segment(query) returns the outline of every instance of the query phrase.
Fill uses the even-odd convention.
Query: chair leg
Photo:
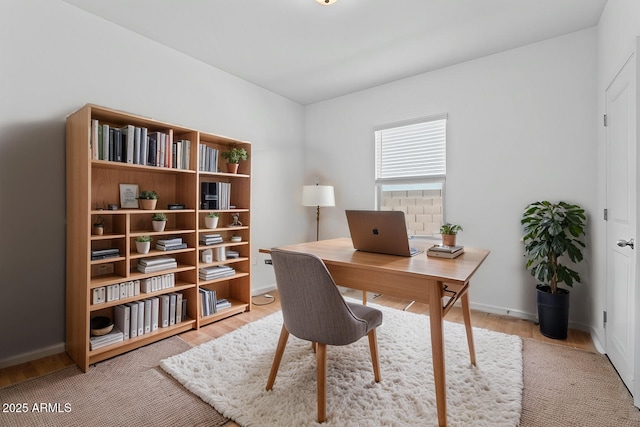
[[[377,341],[376,332],[375,328],[368,333],[368,337],[373,368],[374,372],[374,376],[375,382],[380,382],[380,372]]]
[[[266,388],[267,391],[272,389],[276,378],[277,374],[283,355],[289,335],[289,333],[283,324],[281,331],[280,337],[278,342],[276,351],[269,376]]]
[[[327,352],[327,344],[317,343],[317,392],[318,422],[323,423],[326,419],[326,380],[327,360],[326,356]]]

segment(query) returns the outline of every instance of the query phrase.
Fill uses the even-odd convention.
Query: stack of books
[[[200,243],[204,245],[212,245],[216,244],[223,243],[223,239],[221,235],[219,234],[210,234],[208,235],[201,235],[200,238]]]
[[[157,240],[156,245],[156,249],[164,251],[168,251],[187,248],[187,244],[183,242],[182,238],[170,238],[168,239],[163,239]]]
[[[226,250],[226,258],[239,258],[239,253],[238,251],[230,250]]]
[[[235,275],[235,270],[228,266],[213,266],[211,267],[204,267],[199,269],[199,278],[202,280],[211,280],[225,277],[229,277]]]
[[[115,326],[112,331],[107,334],[100,336],[90,337],[90,350],[95,350],[99,348],[119,342],[122,342],[124,339],[124,334],[118,329]]]
[[[177,262],[175,258],[167,257],[154,257],[156,258],[141,259],[138,263],[137,268],[139,272],[145,273],[149,273],[166,270],[170,269],[177,268]]]
[[[438,245],[434,245],[426,251],[428,256],[444,258],[455,258],[464,253],[464,246],[454,246]]]
[[[109,249],[92,250],[91,253],[91,260],[98,260],[115,257],[119,257],[119,249],[115,248],[107,248]]]

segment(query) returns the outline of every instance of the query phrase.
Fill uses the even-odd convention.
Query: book
[[[461,246],[449,246],[435,245],[427,250],[427,256],[433,257],[453,259],[463,254],[465,249]]]
[[[169,294],[169,326],[175,325],[176,321],[176,307],[177,297],[175,293],[171,293],[173,294]]]
[[[123,332],[123,339],[126,340],[130,338],[130,308],[125,305],[118,305],[114,307],[114,324],[116,328]]]
[[[151,331],[155,331],[158,329],[159,323],[159,299],[158,297],[155,297],[151,298]]]
[[[144,301],[143,299],[144,306],[144,310],[143,333],[146,334],[150,332],[151,332],[151,326],[152,310],[151,305],[152,307],[152,300],[150,299],[145,299]]]
[[[159,306],[159,327],[163,328],[169,326],[169,317],[170,303],[170,299],[169,295],[162,295],[158,298],[160,299]]]
[[[137,303],[138,307],[138,320],[137,324],[138,328],[138,336],[144,335],[145,331],[145,305],[144,301],[137,301],[134,303]]]
[[[138,336],[138,304],[135,302],[132,302],[124,304],[129,307],[130,313],[130,328],[129,337],[134,338]]]

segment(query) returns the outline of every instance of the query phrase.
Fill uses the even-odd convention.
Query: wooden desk
[[[366,291],[428,303],[430,323],[433,364],[438,420],[440,426],[446,426],[446,392],[444,350],[443,318],[457,300],[461,300],[471,363],[476,364],[468,295],[469,280],[489,254],[489,250],[465,248],[465,253],[455,259],[447,259],[428,257],[424,253],[411,257],[402,257],[355,251],[350,238],[335,239],[284,246],[278,249],[316,254],[322,259],[338,285],[364,291],[363,303],[366,303]],[[411,246],[420,246],[414,241]]]

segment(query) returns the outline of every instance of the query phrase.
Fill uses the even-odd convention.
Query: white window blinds
[[[376,180],[385,179],[419,177],[444,177],[446,173],[446,116],[441,116],[437,118],[417,123],[375,131],[376,159]]]

